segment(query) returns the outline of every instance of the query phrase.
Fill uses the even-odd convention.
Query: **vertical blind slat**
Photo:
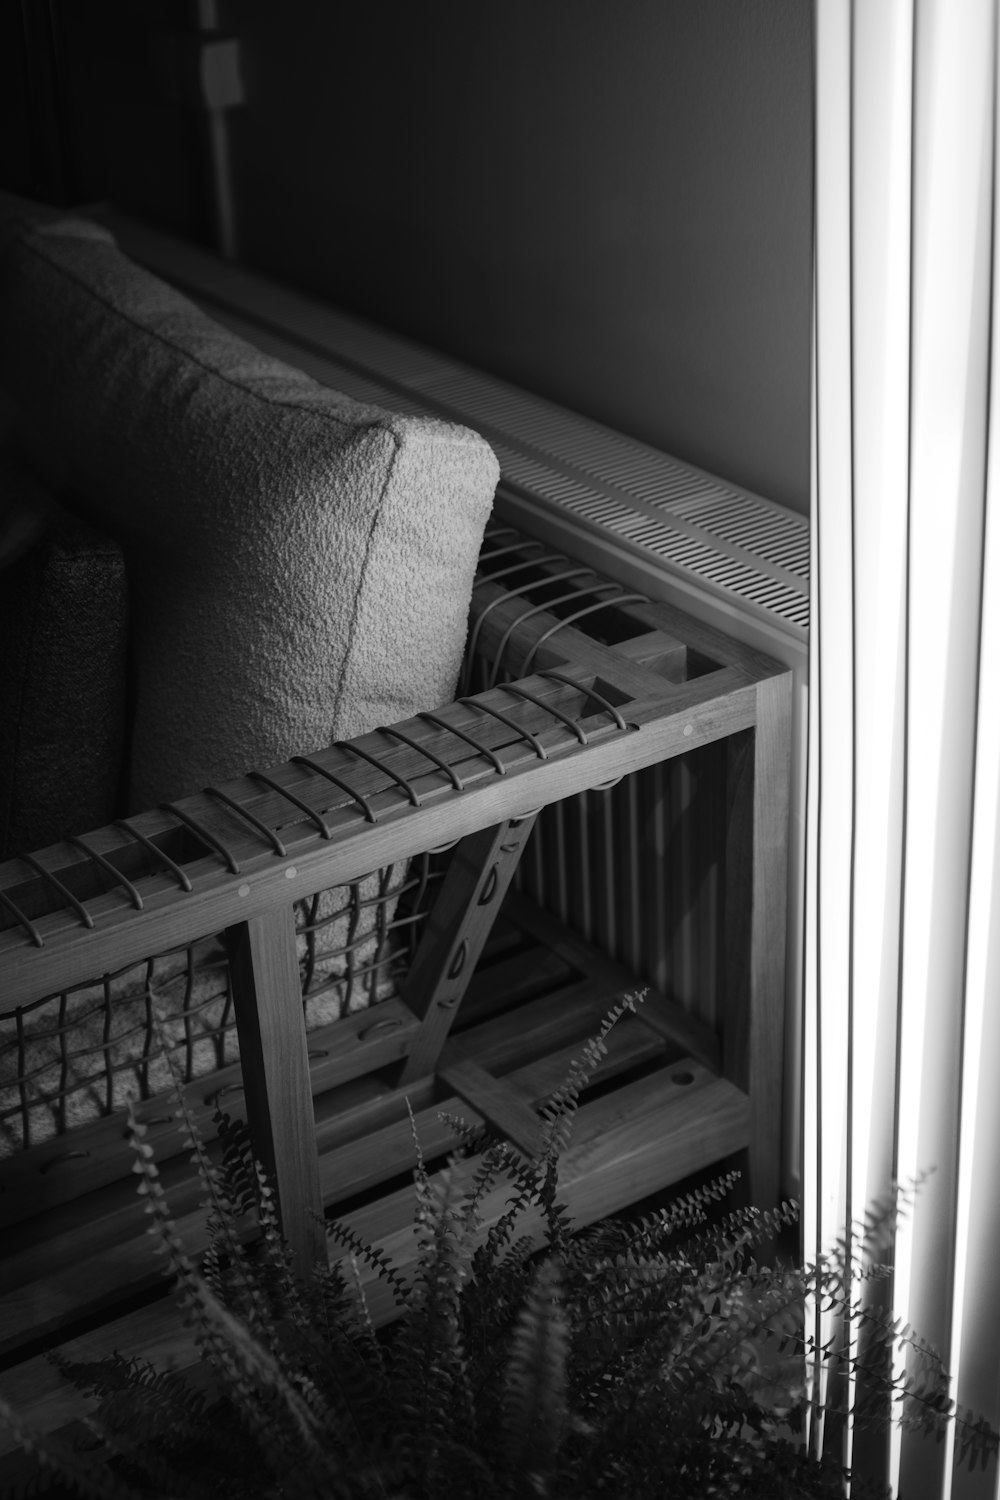
[[[811,653],[803,1132],[806,1253],[832,1242],[843,1224],[892,1183],[934,1169],[897,1233],[891,1305],[951,1357],[955,1396],[1000,1425],[1000,1303],[995,1266],[1000,1224],[1000,1089],[995,1075],[1000,1057],[1000,760],[998,488],[995,230],[997,18],[992,0],[816,0],[816,243],[813,531],[816,601]],[[888,1448],[859,1434],[853,1457],[859,1473],[888,1479],[907,1500],[997,1500],[997,1465],[974,1477],[955,1461],[954,1447],[896,1431]]]

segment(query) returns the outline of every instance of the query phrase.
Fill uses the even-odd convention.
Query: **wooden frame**
[[[790,675],[783,667],[665,604],[651,604],[533,550],[538,545],[494,533],[474,592],[472,636],[488,685],[437,711],[222,787],[87,835],[86,845],[64,844],[0,866],[0,982],[6,1007],[29,1003],[85,978],[211,934],[226,933],[240,1045],[244,1103],[257,1151],[275,1176],[284,1228],[302,1267],[327,1253],[318,1214],[346,1190],[369,1197],[351,1210],[350,1223],[383,1242],[406,1270],[409,1196],[393,1182],[412,1162],[408,1109],[413,1108],[431,1157],[454,1143],[437,1119],[443,1100],[492,1125],[529,1153],[537,1140],[539,1102],[630,975],[518,900],[507,903],[524,929],[579,974],[570,1002],[543,999],[509,1017],[493,998],[460,1036],[452,1030],[539,807],[713,742],[726,741],[725,966],[720,1034],[664,996],[652,994],[612,1048],[606,1076],[626,1081],[582,1112],[582,1139],[564,1163],[563,1191],[585,1223],[737,1150],[747,1153],[750,1197],[762,1206],[777,1201],[781,1137]],[[94,1347],[116,1336],[122,1348],[167,1338],[150,1307],[115,1321],[119,1298],[148,1288],[155,1271],[139,1238],[141,1212],[121,1184],[129,1166],[118,1117],[0,1162],[0,1220],[7,1224],[0,1301],[0,1352],[11,1364],[0,1389],[27,1402],[44,1426],[58,1425],[69,1409],[36,1355],[37,1338],[58,1342],[80,1316],[108,1320]],[[318,1060],[304,1030],[291,901],[451,842],[457,848],[400,995],[328,1027]],[[178,1152],[177,1124],[141,1105],[193,1251],[204,1241],[205,1217]],[[240,1084],[237,1068],[188,1090],[203,1119],[219,1089]],[[497,560],[520,545],[536,590],[513,588]],[[335,1102],[319,1120],[314,1098]],[[641,1062],[647,1071],[631,1083],[627,1071]]]

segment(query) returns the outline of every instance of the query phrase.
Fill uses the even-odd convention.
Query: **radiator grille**
[[[235,273],[222,298],[188,287],[213,315],[253,342],[358,400],[412,415],[435,414],[476,427],[491,442],[501,466],[503,486],[541,506],[572,515],[582,525],[681,574],[776,626],[802,645],[809,625],[809,533],[806,519],[577,414],[467,366],[337,312],[283,294],[280,322],[260,306],[260,283],[254,283],[254,297],[240,291],[244,278]]]

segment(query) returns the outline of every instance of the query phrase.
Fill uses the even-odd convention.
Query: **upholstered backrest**
[[[128,565],[136,688],[129,801],[143,807],[432,707],[451,696],[464,642],[472,577],[499,470],[487,443],[467,429],[359,405],[255,349],[213,322],[179,293],[127,260],[106,231],[82,219],[43,220],[9,200],[0,207],[0,382],[17,403],[38,455],[85,495],[103,526],[121,541]]]

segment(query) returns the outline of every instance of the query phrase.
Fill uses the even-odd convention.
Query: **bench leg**
[[[316,1137],[292,907],[284,907],[227,929],[232,988],[250,1132],[255,1153],[276,1186],[282,1230],[291,1248],[296,1269],[302,1274],[326,1259]]]
[[[780,1198],[781,1170],[786,953],[791,686],[788,676],[759,683],[756,729],[728,740],[725,926],[724,1073],[750,1095],[747,1200],[760,1207],[774,1206]]]

